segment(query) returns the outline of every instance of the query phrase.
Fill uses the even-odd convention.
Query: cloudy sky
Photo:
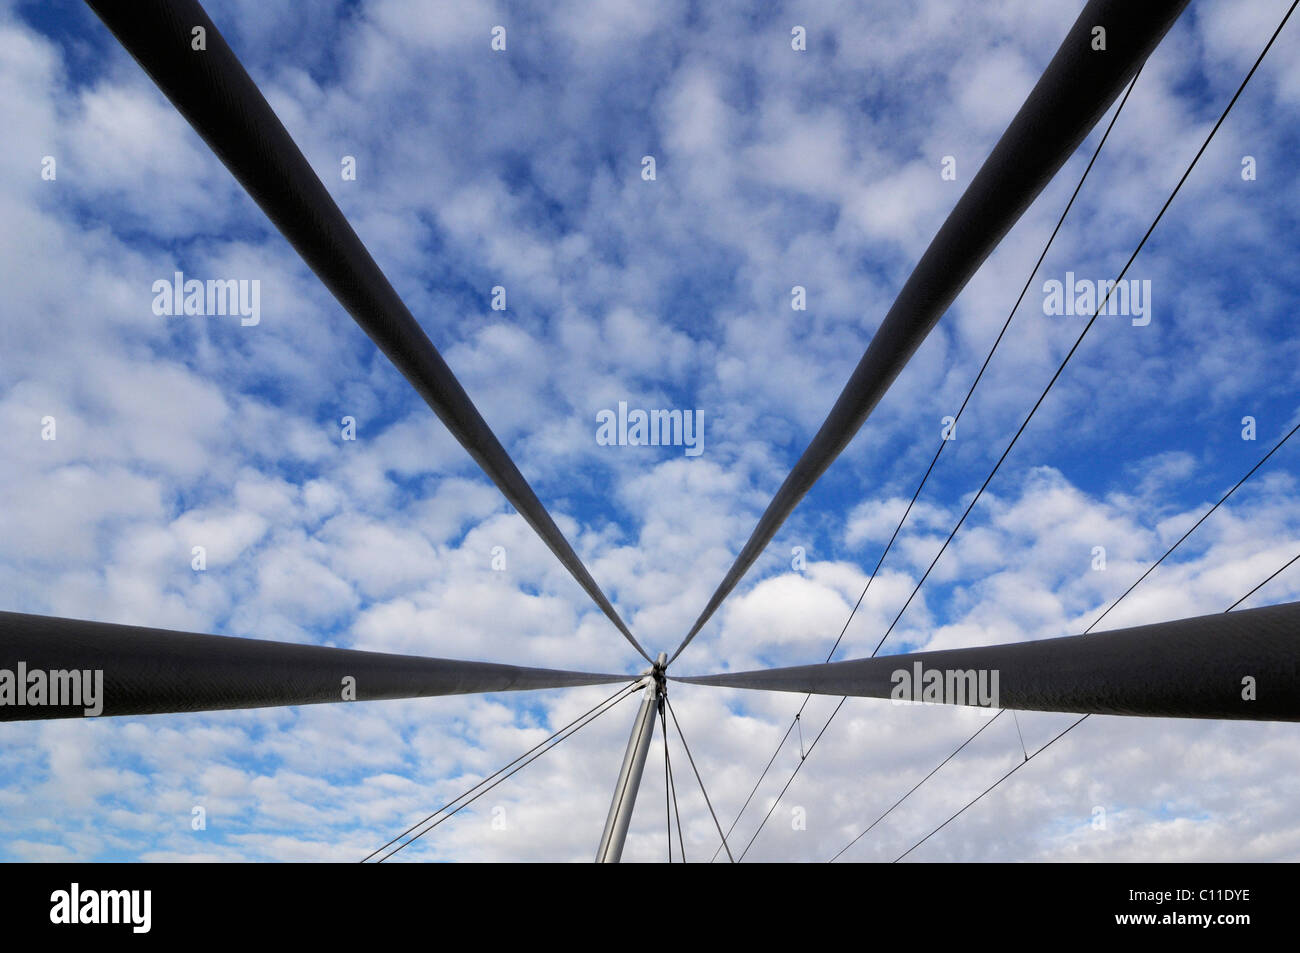
[[[209,0],[207,9],[376,258],[638,637],[651,653],[675,648],[832,403],[906,276],[1079,14],[1080,0],[807,4],[319,2],[309,18],[290,0]],[[425,655],[634,673],[645,666],[94,16],[75,0],[0,0],[0,263],[5,291],[0,318],[0,609]],[[1129,274],[1151,286],[1150,324],[1110,315],[1099,320],[882,652],[1077,635],[1300,418],[1300,274],[1286,263],[1300,233],[1300,24],[1284,32]],[[609,689],[4,726],[0,742],[0,857],[13,860],[356,860],[610,693]],[[839,658],[869,654],[1087,319],[1044,313],[1044,280],[1114,278],[1285,11],[1284,0],[1194,0],[1150,61],[924,494],[846,634]],[[909,857],[921,860],[1295,859],[1300,856],[1300,749],[1293,726],[1093,717]],[[977,274],[853,442],[673,670],[679,674],[823,661],[1097,143],[1099,126]],[[748,860],[827,860],[983,722],[976,712],[848,701],[750,850]],[[591,860],[634,709],[626,702],[399,856],[399,860]],[[1221,611],[1300,551],[1300,446],[1287,446],[1106,619],[1105,628]],[[729,825],[802,699],[678,685],[671,695],[714,804]],[[1003,717],[843,859],[891,860],[1024,756],[1015,721]],[[154,315],[152,283],[174,274],[260,281],[262,319]],[[596,415],[619,404],[702,413],[704,450],[598,445]],[[666,859],[662,756],[656,740],[625,859]],[[674,763],[689,860],[712,857],[718,837],[676,742]],[[735,833],[742,847],[801,757],[792,733]],[[1028,713],[1017,724],[1032,752],[1072,718]],[[1300,568],[1262,589],[1251,606],[1300,598]],[[837,701],[814,698],[801,720],[806,747]],[[357,420],[357,440],[341,440],[342,417]]]

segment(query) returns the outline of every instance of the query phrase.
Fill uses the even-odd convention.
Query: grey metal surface
[[[94,672],[101,672],[103,715],[110,716],[344,702],[345,677],[354,680],[356,701],[569,687],[630,681],[627,675],[574,673],[483,662],[448,660],[219,636],[5,612],[0,612],[0,693],[6,678],[16,684],[20,665],[30,676],[22,680],[31,688],[30,673],[66,672],[91,673],[93,691]],[[0,702],[0,721],[84,717],[86,705],[24,705]]]
[[[1300,602],[1076,636],[1012,644],[917,653],[739,673],[674,678],[682,682],[724,687],[889,698],[905,683],[896,673],[906,672],[914,686],[916,671],[997,673],[997,708],[1138,716],[1288,721],[1300,721]],[[1245,699],[1248,678],[1254,680],[1254,700]],[[952,697],[937,699],[951,705]]]
[[[620,861],[652,737],[659,696],[659,686],[653,676],[646,676],[643,701],[637,713],[621,767],[595,860],[599,863],[616,863]]]
[[[911,273],[824,422],[771,501],[738,557],[671,658],[676,659],[757,559],[795,507],[856,434],[883,395],[977,269],[1091,130],[1185,7],[1188,0],[1091,0],[1073,25],[1051,62]],[[1093,26],[1106,28],[1106,51],[1091,49]]]

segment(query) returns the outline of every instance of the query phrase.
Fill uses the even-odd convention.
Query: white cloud
[[[302,26],[291,3],[226,0],[211,10],[391,279],[647,649],[674,648],[834,399],[902,281],[1077,13],[1073,4],[925,2],[914,9],[805,8],[809,51],[790,51],[787,18],[641,4],[563,5],[525,15],[489,5],[376,2]],[[548,552],[104,30],[84,14],[102,59],[91,76],[73,51],[33,29],[7,6],[0,24],[0,116],[9,138],[1,175],[0,304],[0,608],[382,650],[627,673],[644,667]],[[881,651],[1049,637],[1081,631],[1265,451],[1299,403],[1292,284],[1276,253],[1294,242],[1285,115],[1297,100],[1296,69],[1278,54],[1262,69],[1137,266],[1156,288],[1152,327],[1098,325]],[[598,687],[562,692],[7,726],[0,750],[0,827],[15,859],[355,860],[610,694]],[[839,658],[873,649],[1081,327],[1043,314],[1038,289],[1047,274],[1110,275],[1122,263],[1282,12],[1274,0],[1244,12],[1224,1],[1195,8],[1154,56],[923,497],[846,632]],[[830,648],[1016,294],[1096,141],[1096,132],[969,285],[854,441],[677,666],[691,672],[820,661]],[[1296,748],[1286,727],[1093,718],[916,853],[926,859],[1282,859],[1297,855]],[[982,723],[970,712],[903,709],[856,698],[845,705],[749,856],[825,860]],[[632,711],[625,703],[397,858],[590,860]],[[1300,520],[1286,451],[1105,620],[1104,628],[1221,610],[1295,554]],[[733,817],[802,699],[676,686],[672,698],[721,818]],[[1014,724],[1004,718],[849,855],[889,860],[1022,756]],[[178,270],[261,279],[265,314],[257,329],[205,318],[159,319],[148,310],[150,282]],[[705,410],[705,456],[595,445],[593,412],[618,400]],[[711,855],[717,836],[691,775],[676,771],[691,860]],[[661,799],[639,801],[627,859],[663,859]],[[799,757],[794,733],[737,831],[741,848]],[[1069,721],[1031,714],[1019,720],[1031,749]],[[800,720],[806,748],[836,702],[816,698]],[[1252,605],[1300,596],[1300,577],[1281,576]],[[1246,147],[1265,157],[1259,183],[1241,182],[1236,165]],[[336,178],[341,155],[359,156],[357,182]],[[488,30],[508,25],[509,53],[493,54]],[[941,155],[958,155],[959,182],[938,178]],[[507,285],[509,310],[489,311],[489,288]],[[1260,418],[1258,442],[1239,439],[1245,413]],[[44,154],[59,156],[57,181],[39,179]],[[807,287],[809,310],[791,311],[791,286]],[[645,153],[658,157],[658,181],[639,178]],[[209,569],[190,569],[191,546],[208,548]],[[358,419],[358,441],[340,440],[342,416]],[[58,418],[58,440],[39,439],[44,415]],[[793,545],[807,549],[806,573],[789,568]],[[790,807],[807,808],[808,830],[791,829]],[[1107,808],[1107,831],[1091,830],[1093,806]],[[191,829],[193,806],[208,810],[208,830]],[[1107,570],[1092,570],[1093,546],[1107,548]]]

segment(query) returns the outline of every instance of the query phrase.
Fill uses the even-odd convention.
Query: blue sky
[[[205,6],[407,303],[647,650],[673,650],[839,392],[893,296],[1077,16],[1079,3],[636,4],[320,3],[308,23],[290,2],[227,0]],[[4,311],[0,324],[1,606],[9,610],[440,656],[635,673],[640,661],[82,3],[0,3]],[[1286,260],[1297,239],[1300,66],[1293,24],[1284,32],[1128,276],[1152,282],[1152,323],[1102,317],[882,651],[1043,638],[1080,632],[1298,420],[1297,276]],[[594,690],[7,727],[0,748],[0,855],[12,859],[356,859],[604,697]],[[1149,63],[921,500],[845,638],[842,656],[869,654],[1086,320],[1043,313],[1045,279],[1115,276],[1283,14],[1284,2],[1193,2]],[[832,643],[1094,148],[1099,126],[978,273],[857,436],[676,667],[682,673],[821,661]],[[1287,726],[1092,719],[915,855],[918,859],[1281,859],[1300,852],[1300,750]],[[977,727],[979,715],[850,700],[750,854],[763,859],[826,859]],[[410,849],[412,860],[591,859],[631,715],[624,705]],[[1115,626],[1220,611],[1300,550],[1296,448],[1287,447],[1106,620]],[[720,815],[733,817],[801,699],[680,686],[673,698]],[[1013,726],[998,722],[961,761],[853,849],[851,859],[891,859],[1022,756]],[[153,315],[151,283],[174,273],[261,281],[262,321]],[[596,414],[625,400],[631,407],[697,409],[705,416],[705,451],[596,445]],[[627,857],[663,859],[662,801],[642,798]],[[713,853],[712,825],[699,794],[678,776],[689,854]],[[788,744],[738,833],[748,836],[799,757]],[[1019,723],[1032,750],[1069,720],[1028,714]],[[1252,601],[1266,605],[1300,596],[1300,576],[1282,576]],[[804,729],[823,723],[834,699],[811,703]],[[338,439],[344,414],[359,421],[356,443]],[[191,570],[191,546],[207,547],[208,570]],[[507,51],[489,49],[493,26],[507,27]],[[357,181],[339,176],[342,155],[357,157]],[[792,26],[807,27],[808,50],[791,50]],[[39,439],[44,415],[57,418],[58,440]],[[507,288],[507,311],[489,308],[495,285]],[[791,310],[793,286],[807,288],[807,311]],[[790,569],[793,546],[807,549],[807,570]],[[1245,415],[1257,418],[1258,440],[1240,438]],[[42,157],[56,158],[57,180],[41,180]],[[642,156],[656,157],[656,180],[641,179]],[[939,176],[945,155],[956,157],[956,182]],[[208,811],[207,829],[190,829],[195,804]]]

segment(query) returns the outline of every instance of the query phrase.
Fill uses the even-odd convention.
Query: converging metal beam
[[[0,612],[0,721],[170,713],[559,688],[625,682],[627,675],[577,673],[473,661],[461,661],[228,637],[6,612]]]
[[[386,355],[626,639],[644,658],[650,659],[587,570],[441,356],[397,294],[205,11],[196,0],[85,0],[217,156],[349,314]],[[203,49],[195,49],[197,28],[203,29]]]
[[[867,697],[1009,709],[1135,716],[1278,721],[1300,721],[1300,602],[1089,634],[1021,643],[916,653],[739,673],[675,678],[682,682],[725,687]]]
[[[1096,124],[1185,7],[1188,0],[1090,0],[1030,94],[918,262],[824,422],[767,507],[747,543],[672,657],[676,658],[702,628],[756,560],[802,498],[851,441],[908,361],[978,268]],[[1104,30],[1099,49],[1095,27]]]
[[[663,668],[667,656],[661,653],[654,669],[642,679],[644,695],[642,704],[638,710],[617,780],[610,808],[595,859],[596,863],[618,863],[621,858],[654,729],[655,718],[663,688]],[[667,725],[662,726],[666,736]]]

